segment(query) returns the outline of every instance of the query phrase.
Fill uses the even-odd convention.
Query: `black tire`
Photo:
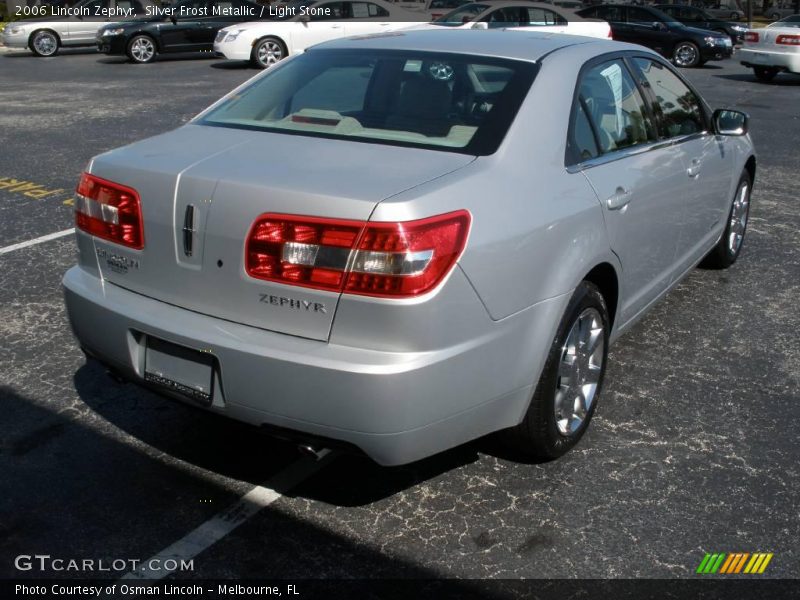
[[[765,67],[753,67],[755,77],[758,81],[767,83],[772,81],[778,73],[779,71],[778,69]]]
[[[126,48],[126,54],[132,62],[139,64],[146,64],[152,62],[157,57],[158,49],[156,42],[151,36],[144,34],[136,34],[129,41]]]
[[[729,267],[736,262],[742,248],[749,218],[750,200],[752,188],[752,182],[748,172],[744,171],[741,176],[729,210],[725,229],[719,241],[703,261],[702,266],[707,268],[724,269]],[[742,186],[746,186],[744,193],[745,204],[742,210],[741,202]],[[739,239],[733,238],[734,234],[740,234]]]
[[[588,427],[597,405],[601,393],[607,360],[610,325],[606,303],[598,288],[590,282],[584,281],[575,289],[560,323],[526,414],[520,424],[502,432],[506,444],[517,454],[526,459],[538,461],[552,460],[561,456],[577,444]],[[557,418],[557,402],[559,393],[568,400],[573,387],[565,388],[568,384],[560,373],[561,367],[566,368],[570,364],[564,359],[572,356],[568,343],[570,335],[582,316],[588,314],[593,316],[592,323],[602,326],[602,335],[596,349],[586,361],[587,367],[593,359],[602,357],[595,389],[590,404],[578,426],[573,430],[565,433],[562,429],[565,425],[564,418]],[[575,344],[575,351],[586,346]],[[577,373],[581,377],[580,367]],[[569,417],[565,423],[569,426]]]
[[[251,63],[258,68],[264,69],[278,62],[286,57],[288,53],[286,46],[283,41],[276,37],[268,36],[257,41],[254,45],[251,54]]]
[[[701,58],[700,51],[697,45],[690,41],[682,41],[677,43],[673,49],[672,56],[672,61],[676,66],[686,68],[692,68],[696,67],[700,64]]]
[[[34,55],[41,57],[55,56],[57,54],[61,44],[59,36],[54,31],[43,29],[34,31],[29,37],[28,46]]]

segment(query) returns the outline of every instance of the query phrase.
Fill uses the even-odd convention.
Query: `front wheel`
[[[127,54],[131,61],[141,64],[152,62],[155,59],[157,52],[155,41],[149,35],[135,35],[130,41],[127,48]]]
[[[673,51],[672,60],[675,65],[679,67],[692,68],[699,66],[701,60],[699,48],[693,42],[685,41],[676,45]]]
[[[31,50],[36,56],[45,57],[53,56],[57,54],[60,44],[58,36],[54,32],[46,30],[39,30],[32,34],[29,42],[29,46]]]
[[[778,69],[773,68],[761,67],[754,67],[754,73],[757,80],[767,83],[772,81],[778,73]]]
[[[570,300],[551,346],[545,365],[525,416],[520,424],[504,432],[506,442],[517,452],[527,458],[537,460],[551,460],[559,457],[575,446],[584,434],[595,411],[604,378],[610,328],[608,312],[603,296],[594,284],[584,281],[577,287]]]
[[[286,46],[279,39],[272,37],[267,37],[257,42],[254,47],[251,56],[251,62],[256,66],[263,69],[275,64],[287,56]]]
[[[749,217],[751,188],[752,184],[749,173],[745,171],[741,177],[731,204],[727,224],[720,240],[702,262],[705,267],[722,269],[730,267],[737,259],[741,251]]]

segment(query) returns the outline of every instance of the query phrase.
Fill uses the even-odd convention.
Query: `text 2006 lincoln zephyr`
[[[745,113],[721,109],[714,112],[666,61],[643,47],[569,36],[467,30],[410,32],[345,39],[318,46],[245,83],[180,129],[100,155],[91,161],[77,188],[76,213],[79,264],[65,273],[64,288],[71,325],[84,351],[123,376],[215,412],[296,438],[302,444],[355,446],[383,465],[404,464],[499,430],[522,457],[553,459],[573,447],[585,432],[600,398],[609,345],[700,261],[726,268],[738,258],[744,237],[756,164]]]

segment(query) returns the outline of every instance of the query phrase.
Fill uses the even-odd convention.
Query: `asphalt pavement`
[[[202,544],[191,569],[172,575],[176,578],[362,577],[433,578],[691,578],[706,552],[773,552],[765,577],[800,577],[798,550],[800,371],[800,209],[797,198],[800,157],[800,76],[780,75],[772,85],[759,83],[734,59],[685,73],[711,104],[749,111],[758,162],[749,228],[740,260],[728,271],[695,270],[611,351],[604,394],[588,433],[576,449],[551,464],[526,464],[514,461],[489,437],[406,467],[383,468],[362,457],[337,454],[311,465],[293,446],[271,439],[254,428],[216,417],[109,378],[97,364],[87,364],[69,330],[59,280],[76,259],[71,235],[32,245],[27,242],[72,228],[71,192],[91,156],[179,126],[219,96],[257,73],[245,64],[184,57],[138,66],[83,50],[39,60],[22,51],[0,54],[0,524],[0,577],[83,577],[87,573],[19,570],[14,557],[39,553],[54,557],[145,560],[186,539]],[[118,578],[135,568],[96,573],[97,577]],[[230,525],[215,538],[208,522]]]

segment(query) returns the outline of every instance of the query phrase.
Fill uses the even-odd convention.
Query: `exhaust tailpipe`
[[[332,451],[328,448],[320,447],[309,444],[298,444],[297,448],[300,453],[306,456],[309,456],[313,458],[318,461],[328,455]]]

